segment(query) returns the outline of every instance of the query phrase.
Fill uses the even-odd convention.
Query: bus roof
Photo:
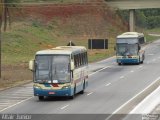
[[[87,49],[85,47],[81,46],[59,46],[54,48],[43,50],[36,52],[36,55],[53,54],[64,54],[62,55],[67,54],[69,55],[73,53],[74,54],[76,54],[87,51]]]
[[[126,32],[122,34],[117,36],[117,38],[133,38],[144,37],[144,34],[143,33],[133,32]]]

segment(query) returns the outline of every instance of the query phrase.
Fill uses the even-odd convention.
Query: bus
[[[87,50],[85,47],[81,46],[60,46],[51,49],[43,50],[36,52],[35,59],[30,61],[29,62],[29,68],[33,73],[33,79],[34,83],[33,88],[34,92],[34,96],[38,96],[39,100],[43,100],[45,97],[52,96],[68,96],[68,97],[73,99],[76,93],[80,93],[83,94],[85,89],[88,85],[88,61]]]
[[[117,35],[116,46],[116,58],[118,65],[129,63],[130,64],[138,64],[143,63],[143,62],[145,58],[145,52],[142,48],[142,46],[145,42],[144,34],[143,33],[131,32],[126,32],[122,34],[118,36]]]

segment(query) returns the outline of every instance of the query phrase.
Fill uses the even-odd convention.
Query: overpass
[[[130,11],[129,24],[130,31],[135,31],[135,9],[143,9],[156,8],[160,8],[160,0],[105,0],[109,6],[110,6],[116,9],[124,10],[128,10]]]

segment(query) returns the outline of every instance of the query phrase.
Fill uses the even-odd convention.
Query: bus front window
[[[51,81],[50,70],[51,72],[51,57],[49,56],[36,56],[36,75],[35,73],[36,82],[47,82]]]
[[[124,56],[133,55],[137,55],[138,53],[138,44],[130,44],[124,43],[121,43],[117,44],[117,55]]]
[[[58,80],[59,83],[63,83],[70,82],[70,76],[69,72],[70,74],[69,69],[69,56],[62,56],[58,55],[60,56],[54,56],[52,62],[52,80]]]
[[[55,80],[59,82],[57,83],[63,83],[70,82],[70,78],[69,65],[69,56],[61,55],[40,55],[36,56],[36,69],[35,78],[36,82],[44,82],[51,83]]]

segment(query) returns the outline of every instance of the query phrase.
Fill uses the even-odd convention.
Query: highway
[[[27,84],[28,88],[23,88],[23,92],[24,96],[29,90],[29,96],[22,100],[17,103],[10,104],[9,106],[0,110],[0,113],[29,114],[111,114],[116,113],[123,108],[125,104],[146,88],[148,86],[157,80],[160,76],[160,40],[155,41],[155,42],[145,46],[145,54],[146,58],[145,59],[144,64],[136,65],[124,65],[118,66],[116,62],[114,57],[98,62],[90,64],[89,67],[90,72],[89,79],[89,85],[86,90],[84,94],[77,94],[73,100],[65,98],[47,98],[43,101],[39,101],[38,98],[31,95],[31,89],[32,84]],[[8,92],[15,93],[16,89],[15,89],[3,91],[2,90],[3,94]],[[0,96],[0,103],[5,98]],[[13,99],[11,98],[7,97],[10,99]],[[135,103],[135,105],[137,104],[139,103]],[[104,118],[107,117],[103,116]],[[134,107],[136,106],[131,106]]]

